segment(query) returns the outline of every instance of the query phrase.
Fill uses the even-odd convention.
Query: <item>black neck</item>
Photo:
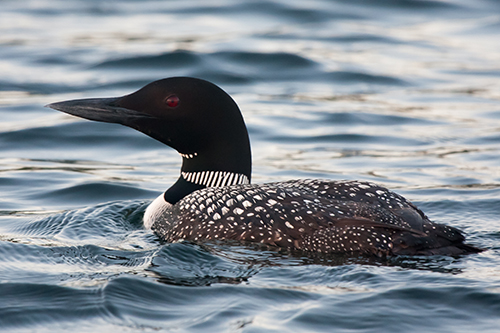
[[[205,188],[205,186],[192,183],[187,181],[181,177],[179,177],[175,184],[170,187],[164,194],[164,199],[169,203],[173,205],[179,201],[186,196],[195,191],[200,189]]]
[[[251,158],[250,145],[247,135],[245,140],[243,140],[243,144],[232,146],[234,147],[222,147],[218,146],[219,149],[202,153],[186,153],[189,157],[184,156],[181,170],[181,174],[186,172],[189,173],[209,172],[232,173],[236,175],[245,175],[248,182],[251,180]],[[206,187],[205,185],[195,183],[197,182],[185,180],[181,175],[174,185],[173,185],[165,192],[164,197],[167,202],[174,204],[186,196],[195,191]]]

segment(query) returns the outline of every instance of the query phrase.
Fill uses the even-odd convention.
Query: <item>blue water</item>
[[[0,304],[0,331],[5,332],[414,332],[500,332],[500,2],[493,0],[269,1],[172,1],[6,0],[0,2]],[[74,98],[123,96],[151,81],[180,74],[208,79],[229,92],[240,105],[250,132],[254,159],[254,183],[301,178],[356,179],[380,183],[413,200],[432,220],[465,230],[469,242],[488,250],[480,254],[461,257],[403,257],[382,259],[311,255],[228,243],[195,244],[166,244],[141,226],[142,215],[148,203],[177,179],[181,160],[176,152],[129,128],[85,121],[42,107],[47,103]]]

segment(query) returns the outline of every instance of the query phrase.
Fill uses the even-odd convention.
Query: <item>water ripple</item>
[[[110,331],[251,332],[383,332],[388,331],[497,332],[500,322],[499,238],[500,177],[499,142],[499,9],[498,1],[429,0],[283,1],[127,1],[118,3],[89,0],[3,1],[0,16],[0,153],[0,330],[25,332]],[[142,226],[142,215],[148,203],[177,179],[181,160],[176,152],[135,131],[117,125],[87,122],[42,107],[49,102],[74,98],[123,96],[156,79],[178,75],[205,78],[218,84],[235,98],[248,124],[254,158],[253,179],[258,182],[303,178],[358,179],[384,184],[412,200],[433,220],[464,229],[470,242],[488,249],[484,253],[466,257],[438,257],[363,258],[294,252],[252,244],[214,243],[164,243]]]

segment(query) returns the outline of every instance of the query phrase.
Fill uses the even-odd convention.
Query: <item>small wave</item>
[[[165,76],[188,75],[229,83],[245,83],[253,81],[285,81],[290,79],[308,81],[325,81],[346,84],[355,83],[366,84],[406,86],[410,84],[407,80],[373,73],[340,70],[336,71],[327,71],[323,65],[301,55],[297,54],[282,52],[259,53],[257,52],[231,51],[208,53],[207,54],[181,50],[155,55],[138,55],[126,58],[106,60],[94,66],[94,69],[105,69],[114,70],[123,69],[141,71],[148,70],[158,70],[165,71]]]
[[[133,68],[137,69],[152,68],[161,68],[163,69],[185,67],[187,68],[196,66],[202,62],[202,57],[194,52],[179,50],[174,52],[157,55],[138,55],[133,57],[129,57],[117,59],[106,60],[94,66],[93,69],[120,69]]]

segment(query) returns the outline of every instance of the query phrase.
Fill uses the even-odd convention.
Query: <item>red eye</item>
[[[180,99],[175,95],[170,95],[165,101],[168,107],[175,108],[177,106],[178,106]]]

